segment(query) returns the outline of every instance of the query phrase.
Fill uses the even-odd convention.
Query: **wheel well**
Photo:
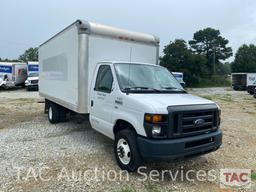
[[[114,136],[118,131],[122,130],[127,129],[133,130],[137,135],[137,133],[134,127],[128,122],[124,120],[119,119],[119,120],[116,121],[113,131],[114,132]]]

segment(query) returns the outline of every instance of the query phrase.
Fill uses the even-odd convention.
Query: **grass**
[[[201,95],[199,96],[209,100],[214,100],[214,97],[210,95]]]
[[[231,83],[230,78],[223,76],[216,76],[210,77],[209,75],[209,77],[201,79],[200,80],[197,84],[191,86],[191,88],[199,88],[216,87],[230,87],[231,85]]]
[[[228,102],[232,102],[233,101],[232,98],[231,94],[224,94],[226,95],[222,95],[218,98],[221,100]]]
[[[136,190],[135,189],[128,186],[123,187],[120,191],[121,192],[136,192]]]
[[[251,114],[252,115],[256,114],[256,112],[252,111],[246,111],[245,113]]]
[[[0,112],[1,117],[2,115],[6,115],[6,113],[2,112]]]
[[[225,95],[220,94],[216,94],[214,95],[199,95],[199,96],[209,100],[221,100],[227,102],[231,102],[233,101],[232,96],[231,94],[223,94]]]
[[[146,184],[145,183],[145,187],[148,192],[161,192],[161,188],[160,190],[157,186],[150,183]]]
[[[15,102],[20,103],[35,103],[36,101],[36,99],[30,98],[20,98],[18,99],[14,99],[10,101],[17,103]]]
[[[251,180],[255,181],[256,179],[256,172],[252,172],[251,175]]]

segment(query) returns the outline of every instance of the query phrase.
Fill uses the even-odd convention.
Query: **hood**
[[[151,105],[157,113],[167,113],[167,107],[169,106],[188,105],[210,104],[211,104],[215,103],[214,102],[200,97],[189,94],[130,94],[130,95],[133,99],[144,103],[148,105]]]

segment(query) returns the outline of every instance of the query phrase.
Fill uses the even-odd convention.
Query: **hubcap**
[[[124,139],[122,138],[118,140],[117,147],[117,153],[120,161],[125,165],[129,164],[131,159],[131,155],[130,148],[128,142]]]
[[[49,118],[51,121],[52,119],[52,109],[53,108],[49,107],[49,112],[48,110]]]

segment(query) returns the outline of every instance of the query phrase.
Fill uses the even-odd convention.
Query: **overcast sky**
[[[14,59],[24,52],[27,48],[37,46],[71,23],[78,19],[83,19],[109,25],[136,31],[150,33],[160,37],[161,52],[165,45],[177,38],[182,38],[186,40],[192,39],[194,32],[200,29],[208,27],[212,27],[220,30],[221,34],[230,41],[229,45],[236,51],[239,46],[244,43],[252,43],[256,44],[256,0],[250,0],[172,0],[100,0],[92,0],[90,1],[84,0],[6,0],[0,0],[0,57]]]

